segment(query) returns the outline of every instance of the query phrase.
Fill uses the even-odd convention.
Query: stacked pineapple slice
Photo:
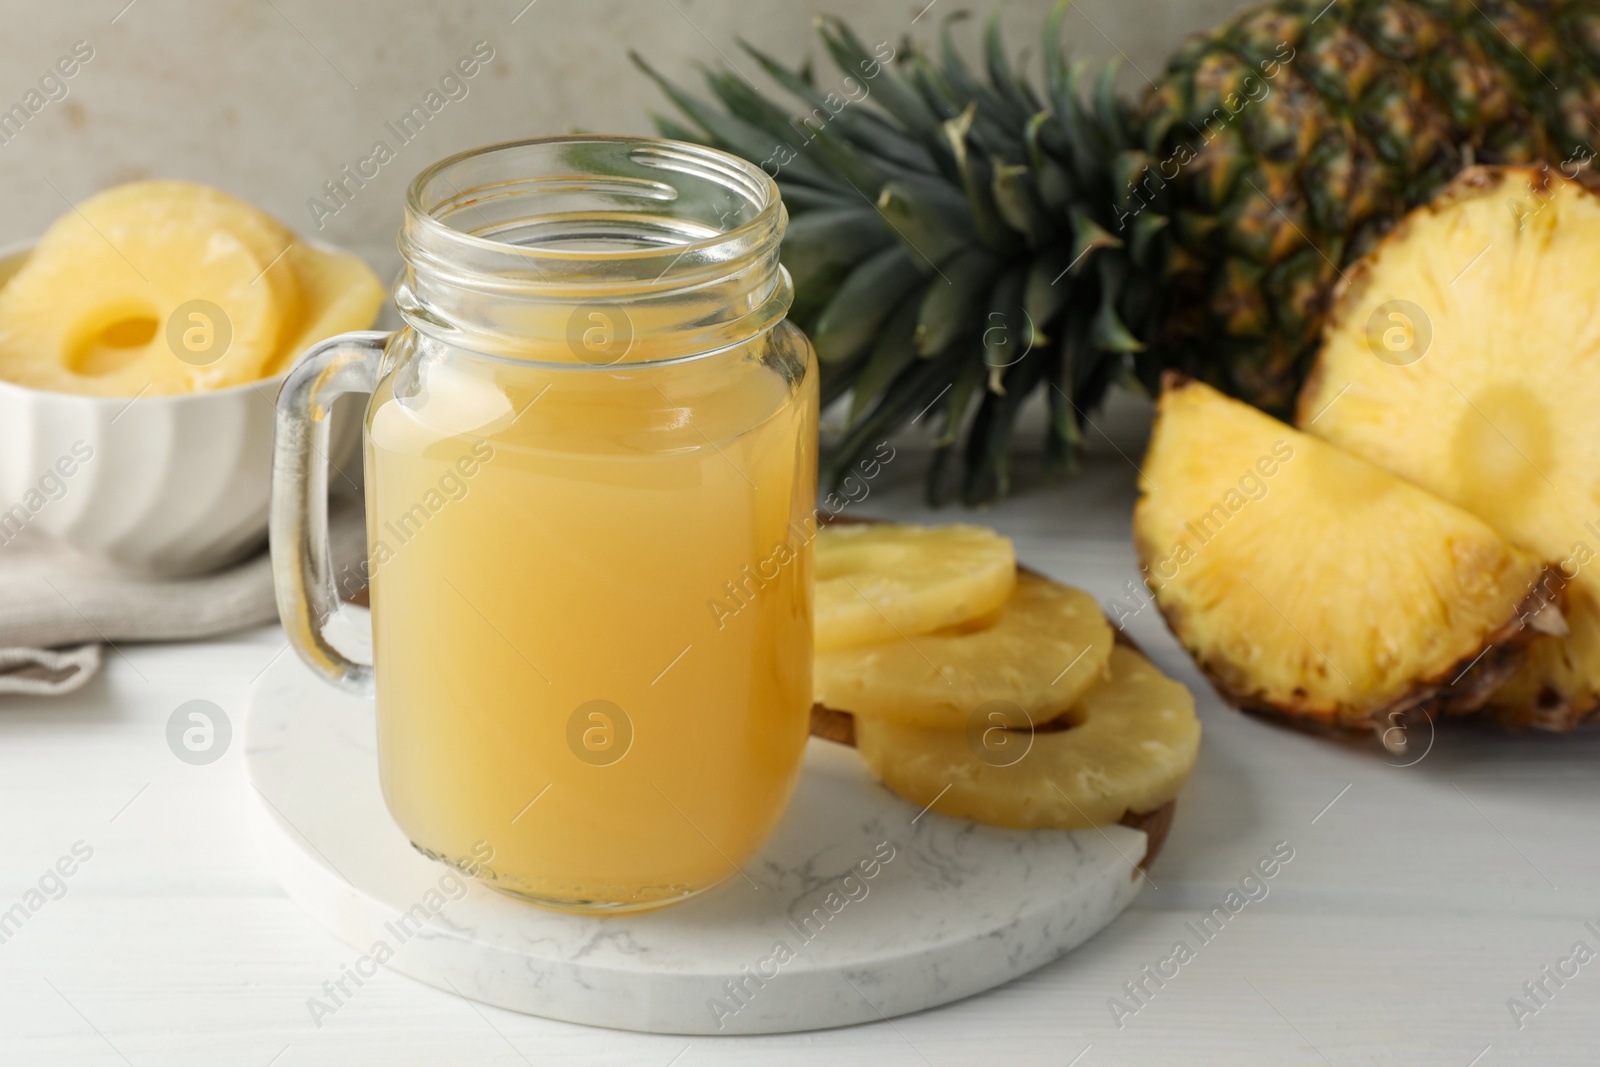
[[[88,199],[53,224],[0,293],[0,378],[50,391],[118,396],[185,393],[242,384],[282,372],[305,347],[331,335],[370,325],[384,297],[380,282],[358,258],[311,248],[265,212],[217,190],[182,181],[147,181],[118,186]]]
[[[930,529],[906,525],[870,524],[829,527],[819,540],[816,551],[815,627],[818,650],[886,642],[902,633],[926,633],[997,612],[1006,602],[1015,584],[1016,561],[1010,542],[991,531],[963,524]]]
[[[1138,651],[1115,644],[1111,628],[1089,594],[1017,568],[1011,543],[992,531],[972,526],[929,528],[893,524],[833,525],[820,532],[816,544],[817,595],[814,685],[819,710],[852,714],[856,745],[872,773],[905,798],[943,813],[1005,827],[1081,829],[1155,811],[1173,800],[1197,758],[1200,729],[1191,697],[1184,687],[1162,676]]]

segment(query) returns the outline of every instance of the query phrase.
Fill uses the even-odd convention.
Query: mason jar
[[[787,218],[773,180],[747,161],[700,146],[656,139],[574,136],[507,143],[466,152],[429,167],[408,188],[400,245],[405,267],[393,291],[404,329],[338,336],[308,351],[282,389],[278,409],[271,535],[278,605],[300,657],[333,685],[375,698],[377,752],[387,809],[417,848],[530,902],[568,910],[629,910],[677,902],[737,874],[779,820],[799,770],[811,710],[812,578],[818,401],[816,358],[805,336],[785,319],[793,291],[777,254]],[[358,662],[333,646],[324,630],[340,606],[340,582],[327,557],[325,450],[331,404],[347,392],[368,392],[364,431],[372,663]]]

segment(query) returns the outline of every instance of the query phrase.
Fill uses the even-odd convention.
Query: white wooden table
[[[1450,1067],[1600,1063],[1600,959],[1584,965],[1538,1005],[1522,989],[1582,942],[1599,952],[1600,874],[1600,730],[1567,737],[1509,737],[1468,728],[1442,729],[1425,759],[1404,769],[1380,752],[1322,741],[1245,717],[1218,702],[1149,607],[1128,621],[1129,632],[1163,667],[1196,690],[1205,734],[1197,772],[1181,797],[1175,827],[1138,902],[1114,925],[1067,958],[1005,988],[925,1014],[844,1030],[766,1038],[692,1040],[595,1030],[480,1007],[382,970],[318,1028],[306,1003],[358,955],[303,917],[262,867],[249,834],[238,739],[217,763],[195,767],[175,759],[164,738],[168,716],[185,700],[213,700],[239,723],[252,679],[286,647],[276,627],[186,646],[125,646],[101,676],[76,696],[0,703],[0,914],[20,900],[78,841],[92,853],[0,946],[0,1065],[217,1065],[674,1064],[958,1065],[1373,1064]],[[1101,441],[1085,475],[1065,493],[1034,487],[979,517],[1014,537],[1021,559],[1111,601],[1136,572],[1126,530],[1133,489],[1131,463]],[[906,451],[874,484],[858,513],[950,522],[961,513],[921,507],[918,459]],[[1189,929],[1281,841],[1294,858],[1205,944]],[[1182,939],[1195,955],[1138,1007],[1123,991]],[[1515,996],[1538,1010],[1517,1026],[1506,1001]],[[1137,430],[1112,437],[1137,459]],[[1115,1023],[1109,999],[1139,1009]]]

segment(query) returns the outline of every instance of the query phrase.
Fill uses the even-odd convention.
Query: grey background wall
[[[392,245],[403,191],[412,174],[433,160],[480,143],[568,131],[649,132],[649,114],[664,104],[656,90],[627,60],[629,48],[645,53],[664,73],[692,80],[695,64],[733,64],[759,82],[758,71],[735,45],[741,38],[782,56],[821,55],[810,26],[815,12],[845,15],[868,42],[933,39],[944,19],[964,7],[955,0],[860,0],[854,3],[781,0],[387,0],[76,0],[72,3],[2,0],[6,32],[0,36],[0,112],[20,103],[38,110],[0,141],[0,243],[30,238],[76,201],[114,183],[144,177],[181,177],[214,184],[265,207],[296,228],[358,250],[387,278],[398,264]],[[1126,54],[1128,89],[1144,84],[1136,68],[1154,76],[1180,38],[1224,17],[1236,0],[1082,0],[1066,22],[1075,53],[1097,59]],[[447,83],[443,106],[403,145],[389,127],[419,103],[479,41],[494,52],[471,79]],[[1038,30],[1050,0],[1014,0],[1002,9],[1009,40],[1037,60]],[[322,184],[371,156],[380,139],[395,153],[342,207],[325,195]],[[49,77],[79,41],[94,53],[70,78]],[[973,19],[957,31],[970,50],[981,20]],[[981,0],[965,6],[980,16],[990,8]],[[314,196],[337,213],[308,208]]]

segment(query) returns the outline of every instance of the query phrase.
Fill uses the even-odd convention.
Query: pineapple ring
[[[1015,583],[1015,553],[1010,541],[992,530],[967,524],[932,527],[887,523],[831,525],[820,530],[815,540],[815,648],[827,650],[891,641],[965,623],[998,610],[1010,596]]]
[[[287,336],[292,325],[302,317],[303,274],[298,271],[290,251],[299,244],[293,232],[268,213],[221,190],[193,182],[165,179],[126,183],[101,192],[80,205],[79,210],[100,225],[103,217],[126,214],[137,220],[139,214],[160,211],[187,216],[233,235],[247,246],[264,266],[257,285],[267,285],[276,297],[284,323],[283,333]]]
[[[853,723],[858,751],[874,775],[905,799],[948,815],[1016,829],[1049,828],[1075,830],[1116,823],[1128,813],[1149,813],[1173,800],[1192,770],[1198,751],[1201,730],[1190,691],[1160,673],[1142,654],[1119,645],[1110,654],[1111,677],[1088,691],[1070,712],[1071,728],[1054,732],[984,730],[977,734],[946,730],[929,730],[859,715]],[[1001,742],[1012,744],[1030,741],[1021,756],[994,757]]]
[[[275,354],[286,325],[298,311],[298,297],[287,307],[272,271],[293,272],[289,263],[274,264],[252,246],[267,230],[250,231],[249,239],[230,228],[229,213],[207,198],[187,199],[164,189],[147,201],[115,189],[88,201],[52,225],[28,259],[0,293],[0,377],[34,388],[101,395],[172,394],[252,381]]]
[[[928,729],[962,730],[976,707],[992,701],[1007,701],[1038,724],[1054,719],[1071,708],[1085,691],[1104,678],[1113,643],[1112,630],[1090,594],[1024,571],[1017,576],[1014,594],[994,615],[936,632],[875,645],[817,652],[814,659],[814,700],[832,709]]]
[[[341,253],[325,252],[296,241],[284,258],[301,285],[304,297],[300,328],[282,344],[279,351],[262,370],[262,376],[267,377],[286,372],[306,350],[316,343],[343,332],[369,329],[377,317],[387,294],[375,273],[357,256]]]

